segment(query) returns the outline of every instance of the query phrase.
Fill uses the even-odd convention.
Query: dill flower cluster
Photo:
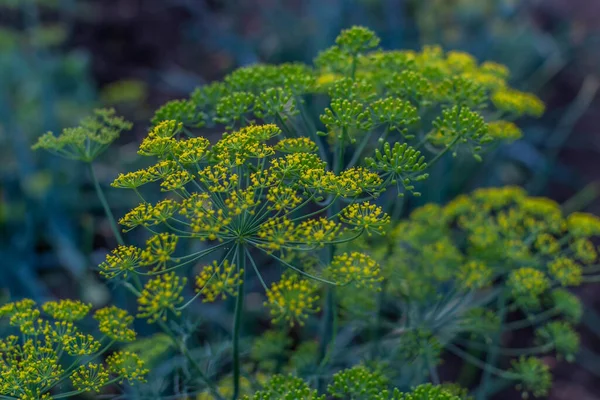
[[[332,150],[337,147],[341,155],[335,161],[344,163],[346,152],[357,154],[347,165],[361,164],[380,173],[386,184],[396,185],[398,194],[415,191],[414,183],[428,178],[426,167],[450,150],[455,156],[461,148],[479,160],[485,145],[499,141],[513,141],[523,134],[511,120],[524,115],[538,117],[544,110],[544,104],[533,95],[515,90],[508,85],[509,72],[505,66],[491,62],[478,63],[472,55],[456,51],[445,52],[438,46],[426,46],[420,51],[384,51],[379,48],[379,38],[366,27],[353,27],[341,32],[333,46],[320,52],[311,65],[292,63],[277,65],[256,65],[238,68],[222,80],[197,88],[188,99],[169,102],[156,112],[153,122],[156,128],[167,122],[172,126],[180,126],[186,133],[195,132],[200,127],[222,124],[233,130],[248,126],[257,121],[277,125],[287,137],[271,149],[259,146],[247,152],[277,151],[288,153],[319,153],[322,159],[326,151],[319,135],[327,137]],[[305,107],[307,97],[328,95],[329,102],[317,119]],[[155,147],[153,154],[160,155],[169,138],[151,141],[145,147]],[[377,150],[376,157],[360,160],[368,151]],[[128,185],[134,174],[115,185]],[[322,133],[317,130],[320,125],[326,128]]]
[[[424,399],[461,400],[459,396],[453,394],[451,390],[444,385],[421,384],[407,392],[403,392],[396,388],[389,388],[389,378],[376,369],[367,367],[362,364],[351,368],[342,370],[334,374],[327,388],[328,395],[335,399],[387,400],[415,400]],[[321,395],[306,382],[300,378],[292,375],[284,375],[278,374],[270,377],[264,384],[262,389],[249,396],[244,396],[243,400],[273,400],[277,399],[288,400],[304,399],[311,400],[322,400],[328,398],[326,394]]]
[[[136,334],[130,330],[125,334],[126,327],[133,321],[121,312],[116,312],[114,307],[97,310],[95,315],[102,335],[96,336],[80,330],[74,323],[88,317],[92,305],[73,300],[48,301],[38,308],[34,301],[27,299],[9,303],[0,307],[0,318],[7,320],[13,332],[0,339],[0,395],[7,398],[32,399],[51,399],[51,393],[57,390],[64,390],[64,386],[70,382],[74,390],[67,393],[72,396],[88,392],[99,392],[106,386],[125,380],[134,381],[143,381],[147,371],[135,353],[120,354],[114,352],[107,360],[106,364],[101,364],[102,356],[114,342],[131,340]],[[135,364],[135,368],[123,366]],[[120,357],[118,364],[113,361]]]
[[[236,294],[248,267],[240,264],[239,258],[253,262],[251,250],[271,257],[298,273],[308,276],[306,271],[285,261],[291,253],[318,250],[326,246],[353,240],[363,234],[383,233],[391,218],[380,207],[367,201],[377,197],[385,188],[385,183],[378,173],[359,167],[352,167],[335,173],[314,153],[314,143],[304,140],[278,139],[282,132],[276,125],[254,125],[224,134],[222,139],[211,146],[204,140],[187,145],[192,139],[179,138],[182,126],[174,121],[163,121],[154,127],[140,147],[140,154],[159,157],[157,164],[143,170],[120,175],[113,184],[117,188],[136,188],[154,182],[174,196],[153,204],[143,202],[119,220],[126,230],[142,227],[152,233],[144,248],[121,246],[111,252],[100,266],[101,273],[108,278],[126,277],[131,274],[154,276],[145,285],[139,297],[139,316],[153,321],[166,319],[169,313],[178,315],[185,299],[181,296],[186,280],[179,279],[174,271],[182,265],[188,265],[219,248],[229,249],[223,262],[215,262],[203,268],[196,279],[197,295],[208,301]],[[270,305],[280,302],[272,311],[275,320],[302,320],[304,315],[317,310],[315,290],[304,279],[284,278],[270,289],[265,286]],[[337,268],[333,284],[345,284],[351,280],[365,284],[378,281],[378,267],[357,252],[355,265],[345,269]],[[183,239],[205,241],[209,249],[197,254],[178,254],[178,242]],[[188,153],[199,147],[193,162],[182,161],[182,145]],[[300,297],[295,304],[292,298],[306,292],[307,298]],[[254,263],[254,273],[261,273]],[[327,211],[337,207],[335,214]],[[342,200],[349,204],[343,207]]]
[[[581,318],[581,304],[577,297],[561,288],[577,286],[596,277],[594,268],[589,265],[597,260],[597,251],[592,243],[598,233],[594,227],[600,220],[590,214],[564,216],[559,206],[548,199],[527,196],[524,190],[514,187],[479,189],[467,195],[461,195],[444,206],[428,204],[413,211],[408,220],[399,222],[378,251],[366,245],[366,249],[381,265],[382,288],[388,301],[400,301],[401,318],[397,329],[402,332],[392,344],[403,349],[400,354],[406,356],[416,351],[412,369],[420,362],[428,370],[427,356],[435,366],[438,352],[442,347],[465,359],[469,357],[463,348],[484,350],[494,342],[502,329],[537,328],[536,339],[529,350],[499,350],[511,355],[544,354],[555,351],[559,356],[572,360],[579,344],[578,335],[570,326]],[[522,390],[540,397],[548,388],[551,380],[537,358],[516,360],[514,369],[498,373],[505,378],[518,381]],[[504,320],[507,310],[525,314],[525,319],[507,324]],[[438,343],[436,351],[426,352],[430,339]]]
[[[32,148],[35,150],[39,149],[43,149],[64,158],[86,162],[91,162],[107,149],[111,143],[115,141],[123,131],[131,130],[132,124],[117,116],[114,109],[96,109],[93,115],[82,119],[77,127],[64,129],[60,135],[56,137],[53,133],[49,132],[39,138]]]

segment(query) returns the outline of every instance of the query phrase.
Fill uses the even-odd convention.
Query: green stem
[[[233,339],[233,391],[232,400],[237,400],[240,394],[240,372],[241,368],[240,355],[240,341],[241,329],[243,321],[244,285],[245,278],[243,278],[238,288],[234,316]],[[245,268],[246,256],[243,246],[238,252],[238,268],[244,270],[243,274],[245,277],[246,272]]]
[[[112,231],[119,245],[124,245],[125,243],[122,237],[117,225],[116,220],[110,208],[106,198],[95,173],[92,163],[88,163],[88,164],[94,186],[98,197],[104,209],[105,213],[107,217]]]
[[[325,305],[322,321],[321,330],[321,340],[319,344],[318,361],[323,367],[328,361],[326,357],[328,344],[333,341],[334,334],[333,329],[335,313],[335,304],[334,287],[327,287]],[[345,128],[341,138],[336,144],[334,161],[333,166],[333,171],[337,176],[343,167],[344,161],[344,145],[343,141],[346,135]],[[335,246],[331,244],[328,248],[327,264],[331,263],[335,254]],[[338,205],[336,200],[332,200],[332,206],[327,211],[329,217],[336,214]],[[323,382],[319,379],[319,386]]]
[[[502,327],[505,322],[506,313],[507,309],[506,304],[506,294],[501,294],[497,301],[498,307],[498,315],[500,322],[500,328],[494,338],[493,343],[499,343],[501,339]],[[485,368],[483,372],[482,381],[477,393],[477,400],[486,400],[488,389],[491,383],[493,370]],[[494,347],[489,350],[487,355],[485,364],[494,368],[499,354],[499,345],[498,347]]]
[[[432,161],[427,162],[427,167],[429,168],[432,166],[444,155],[459,141],[460,137],[461,136],[457,136],[457,137],[453,139],[453,141],[449,144],[431,160]]]
[[[503,331],[524,329],[542,322],[559,314],[558,309],[552,308],[536,315],[532,317],[504,324],[502,328]]]

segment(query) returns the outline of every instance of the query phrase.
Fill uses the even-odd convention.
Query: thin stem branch
[[[119,245],[124,245],[125,243],[118,228],[116,220],[110,208],[106,198],[95,173],[92,162],[91,161],[88,165],[94,186],[98,197],[104,209],[104,211],[107,217],[112,231]]]
[[[245,266],[246,260],[245,247],[244,247],[237,252],[238,258],[238,268],[243,271],[243,278],[238,288],[238,289],[234,314],[233,339],[233,389],[232,400],[237,400],[240,393],[240,372],[241,368],[240,355],[240,339],[243,320],[244,292],[244,284],[246,271]]]

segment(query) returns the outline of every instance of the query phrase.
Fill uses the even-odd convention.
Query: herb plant
[[[430,175],[448,173],[441,163],[470,157],[480,162],[486,150],[521,137],[515,118],[540,115],[545,108],[537,97],[508,87],[506,67],[490,62],[479,63],[468,54],[427,47],[420,52],[379,50],[377,37],[367,28],[357,27],[342,31],[334,46],[320,53],[313,64],[258,65],[237,69],[221,81],[198,88],[188,99],[172,101],[157,111],[137,153],[152,160],[147,168],[118,175],[111,186],[134,191],[141,202],[118,220],[123,232],[145,230],[145,245],[128,244],[121,237],[100,185],[91,174],[119,244],[97,268],[103,277],[130,292],[137,300],[136,317],[161,331],[171,344],[160,348],[180,353],[172,384],[157,389],[159,395],[199,393],[203,399],[460,399],[469,396],[466,389],[439,381],[438,365],[450,352],[484,371],[477,396],[485,397],[493,376],[514,382],[524,394],[546,395],[551,381],[549,369],[537,356],[553,351],[570,361],[578,350],[578,337],[572,326],[582,315],[578,298],[563,289],[593,279],[597,252],[590,239],[600,233],[600,220],[586,213],[563,216],[559,206],[548,199],[532,198],[519,188],[486,188],[458,197],[447,205],[426,204],[403,219],[406,194],[418,198]],[[56,137],[48,133],[34,146],[91,164],[128,124],[109,110],[99,110],[94,117]],[[88,358],[76,358],[71,375],[72,386],[54,397],[76,395],[119,380],[140,380],[147,372],[138,350],[112,353],[104,366],[86,361],[100,357],[95,343]],[[201,303],[232,303],[233,313],[226,341],[208,333],[201,334],[223,349],[204,354],[191,309]],[[5,373],[0,376],[3,397],[21,397],[21,390],[32,398],[47,397],[53,387],[68,388],[59,375],[48,380],[28,357],[4,351],[0,368],[10,368],[25,362],[39,378],[5,383]],[[31,342],[57,366],[63,362],[61,347],[40,347],[28,325],[8,311],[4,313],[26,336],[5,339],[26,349]],[[132,341],[126,312],[107,307],[99,330],[111,339],[113,325]],[[525,349],[506,346],[502,333],[535,326],[535,342]],[[259,288],[265,306],[248,308],[248,290]],[[225,131],[217,139],[199,136],[206,126]],[[146,202],[145,192],[164,192],[162,201]],[[256,330],[252,321],[270,320],[271,328]],[[52,305],[43,309],[59,321],[58,306]],[[4,308],[15,311],[21,303],[10,303]],[[64,339],[63,347],[79,339]]]

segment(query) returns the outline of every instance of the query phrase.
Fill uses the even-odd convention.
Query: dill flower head
[[[309,138],[302,137],[300,138],[286,138],[279,141],[274,147],[275,150],[284,153],[313,153],[317,152],[318,148],[317,144]]]
[[[325,400],[326,396],[325,395],[319,396],[317,391],[310,388],[310,386],[300,378],[289,375],[274,375],[265,383],[262,389],[251,396],[244,396],[243,400],[294,400],[298,399],[313,400]]]
[[[559,257],[548,263],[548,269],[551,276],[563,286],[578,286],[582,280],[582,267],[576,263],[571,259],[567,257]]]
[[[150,323],[160,320],[166,320],[169,311],[173,312],[177,316],[181,312],[177,310],[177,306],[181,304],[184,299],[181,294],[188,279],[178,276],[173,272],[159,275],[147,282],[138,298],[138,317],[147,318]]]
[[[64,299],[66,300],[54,301],[49,301],[42,305],[43,311],[53,317],[54,319],[66,321],[76,321],[84,318],[89,312],[92,306],[77,300],[72,300]]]
[[[228,295],[233,296],[237,296],[237,290],[242,281],[244,272],[243,269],[239,269],[236,265],[229,262],[229,260],[224,260],[221,264],[214,260],[211,265],[207,265],[203,267],[200,273],[196,278],[196,282],[197,291],[202,293],[203,301],[212,302],[219,298],[225,299]]]
[[[137,354],[126,351],[120,351],[113,353],[107,357],[106,362],[108,371],[120,378],[121,382],[126,381],[132,383],[136,381],[141,382],[145,382],[145,378],[149,371],[145,368],[144,363]]]
[[[1,366],[2,376],[0,380],[0,394],[12,397],[33,399],[41,397],[42,393],[48,391],[62,378],[64,371],[59,361],[59,357],[56,351],[48,344],[31,339],[25,339],[21,344],[17,343],[18,339],[16,337],[10,341],[11,347],[4,349]]]
[[[384,213],[381,207],[367,201],[361,203],[353,204],[343,209],[340,216],[340,220],[351,227],[357,230],[362,230],[369,235],[373,233],[383,234],[390,221],[390,218],[388,214]]]
[[[568,322],[562,321],[552,321],[541,327],[536,330],[536,336],[539,342],[552,347],[560,357],[564,357],[567,361],[571,362],[575,360],[575,356],[579,350],[580,339],[578,334]]]
[[[497,91],[492,95],[491,100],[498,110],[502,111],[514,116],[518,116],[527,115],[535,117],[540,117],[545,110],[545,107],[541,100],[531,93],[526,93],[508,88],[504,88]]]
[[[377,371],[372,371],[363,365],[359,365],[352,368],[341,371],[333,375],[333,381],[328,387],[328,391],[333,397],[338,399],[359,398],[372,398],[387,388],[388,380],[384,375]]]
[[[121,245],[114,249],[106,256],[106,260],[99,265],[100,273],[102,276],[108,279],[112,279],[122,275],[126,278],[130,273],[134,273],[142,264],[142,250],[134,246],[125,246]]]
[[[586,237],[600,235],[600,218],[591,214],[577,212],[570,215],[567,219],[568,228],[570,233],[576,237]]]
[[[481,262],[471,260],[461,266],[457,273],[457,280],[467,289],[480,289],[489,285],[493,278],[493,269]]]
[[[551,304],[557,311],[561,315],[568,321],[574,324],[579,323],[583,315],[583,306],[581,300],[575,295],[564,289],[555,289],[550,292]]]
[[[36,307],[33,301],[26,299],[5,305],[0,308],[0,317],[8,317],[11,325],[18,326],[21,333],[20,337],[12,335],[0,339],[0,395],[13,398],[40,399],[50,398],[49,393],[57,384],[69,378],[76,390],[83,392],[98,391],[109,382],[109,375],[101,365],[92,363],[80,365],[74,363],[72,368],[64,369],[62,365],[63,357],[68,356],[80,361],[89,360],[100,356],[104,338],[96,339],[93,335],[79,331],[73,322],[84,318],[92,306],[73,300],[50,301],[42,305],[43,315]],[[105,325],[100,320],[100,331],[113,340]],[[99,315],[106,314],[106,309],[98,311]]]
[[[65,335],[62,340],[64,348],[67,354],[74,356],[79,356],[90,355],[96,353],[100,349],[101,343],[95,340],[95,339],[91,334],[76,333],[72,335]]]
[[[130,325],[134,322],[134,317],[124,310],[114,306],[110,306],[97,310],[93,317],[98,321],[100,333],[101,332],[112,339],[119,342],[130,342],[135,340],[136,334]]]
[[[530,267],[524,267],[513,271],[509,276],[507,284],[515,300],[521,305],[525,307],[529,307],[538,308],[540,301],[540,296],[550,288],[550,282],[543,272]]]
[[[116,117],[114,109],[98,109],[94,111],[94,115],[82,119],[77,127],[64,129],[59,136],[55,136],[50,132],[40,137],[32,149],[44,149],[65,158],[87,162],[91,162],[107,149],[110,144],[119,137],[122,131],[129,130],[132,125],[120,117]]]
[[[519,383],[516,385],[516,389],[522,392],[526,398],[530,392],[535,397],[539,397],[546,396],[551,386],[552,377],[548,366],[539,359],[534,357],[522,357],[514,361],[513,359],[511,371],[515,376]]]
[[[145,249],[141,253],[141,258],[143,265],[156,265],[156,269],[163,268],[167,262],[171,260],[171,256],[175,250],[179,238],[176,234],[163,233],[156,235],[147,240]]]
[[[515,124],[511,122],[507,121],[493,121],[488,123],[489,132],[488,132],[491,137],[495,139],[502,139],[512,141],[520,139],[523,135],[523,134],[519,127]]]
[[[442,400],[461,400],[462,397],[453,393],[445,384],[437,386],[427,383],[416,386],[411,392],[402,394],[397,391],[393,393],[392,398],[394,400],[427,400],[431,399]]]
[[[303,325],[309,314],[318,312],[320,308],[317,303],[319,299],[317,292],[317,287],[315,283],[300,277],[296,274],[289,274],[283,276],[279,282],[274,282],[271,287],[267,292],[267,300],[264,305],[269,307],[271,316],[274,323],[285,322],[293,326],[297,323]]]
[[[80,366],[70,375],[70,379],[73,386],[77,391],[92,392],[99,392],[102,387],[106,384],[109,379],[109,374],[102,364],[93,363],[89,363]]]
[[[334,256],[331,264],[328,269],[328,276],[337,283],[342,285],[351,284],[359,288],[364,287],[371,289],[379,289],[378,285],[383,279],[380,273],[380,266],[376,261],[366,254],[358,252],[353,252],[349,253],[345,253]]]

